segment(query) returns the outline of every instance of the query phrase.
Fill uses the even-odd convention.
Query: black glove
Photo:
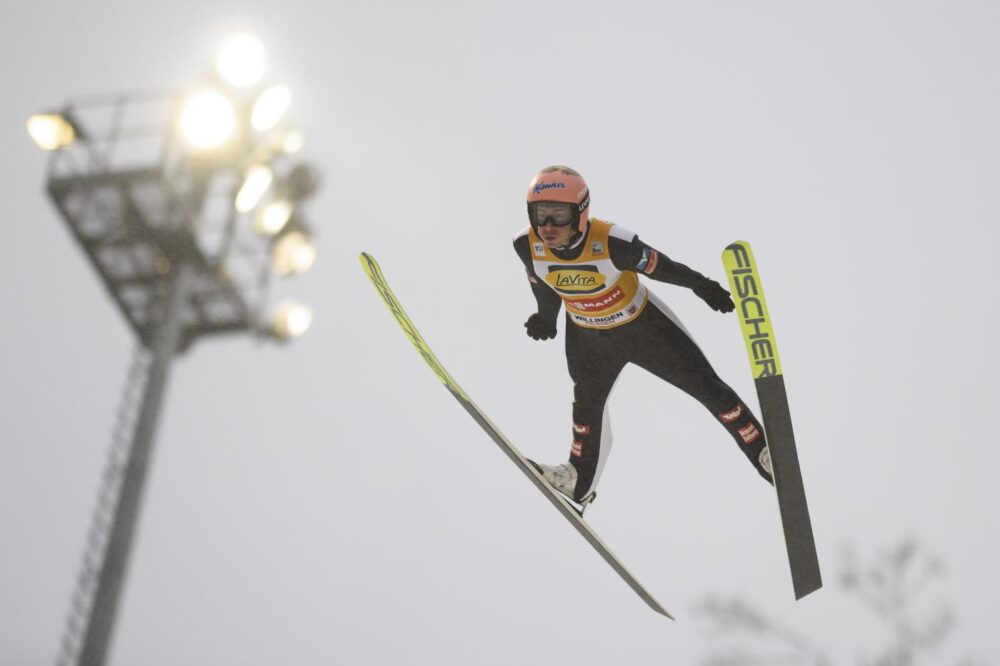
[[[536,313],[531,315],[524,325],[527,330],[527,335],[536,340],[544,340],[556,337],[557,331],[556,322],[544,319],[540,314]]]
[[[693,288],[694,293],[709,305],[714,310],[726,313],[733,311],[735,307],[730,297],[730,293],[726,290],[717,282],[707,278],[701,285]]]

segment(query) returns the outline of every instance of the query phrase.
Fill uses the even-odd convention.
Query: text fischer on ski
[[[612,443],[607,411],[608,397],[625,364],[634,363],[694,397],[719,420],[762,477],[772,484],[770,459],[762,426],[736,393],[719,377],[674,313],[639,281],[638,275],[689,288],[712,308],[725,313],[735,310],[729,294],[720,284],[669,258],[640,240],[632,230],[589,216],[590,191],[581,175],[567,166],[550,166],[537,174],[528,188],[527,206],[530,225],[516,235],[513,246],[524,264],[538,308],[525,323],[528,335],[536,340],[554,339],[560,303],[566,306],[566,351],[569,374],[574,383],[573,438],[568,462],[554,466],[532,463],[553,487],[585,508],[592,500]]]

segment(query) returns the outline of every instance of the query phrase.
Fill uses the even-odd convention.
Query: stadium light
[[[313,315],[311,308],[293,300],[284,300],[276,308],[272,323],[272,332],[279,339],[286,340],[300,336],[307,332],[312,323]]]
[[[256,231],[264,235],[273,236],[281,232],[291,216],[293,209],[292,203],[285,199],[278,199],[266,205],[258,217],[255,226]]]
[[[306,333],[314,319],[311,308],[289,300],[270,310],[275,260],[283,274],[306,271],[317,258],[313,241],[300,216],[304,201],[315,193],[320,182],[315,169],[289,156],[303,146],[301,133],[284,126],[291,95],[287,88],[260,84],[266,66],[263,46],[253,37],[240,36],[218,53],[218,75],[192,89],[91,96],[27,118],[26,128],[34,143],[49,152],[45,190],[136,337],[137,347],[123,394],[123,403],[84,552],[83,567],[74,590],[57,661],[58,666],[104,666],[107,662],[131,554],[171,364],[198,340],[229,334],[246,333],[286,341]],[[261,235],[247,230],[252,215]]]
[[[248,171],[235,199],[235,207],[238,212],[247,213],[254,209],[261,201],[273,182],[274,174],[270,167],[263,165],[254,165]]]
[[[213,149],[225,143],[234,135],[236,123],[235,111],[232,103],[222,94],[217,91],[207,90],[193,95],[184,102],[180,115],[180,123],[183,136],[194,146],[201,149]]]
[[[59,114],[36,114],[29,117],[26,124],[28,133],[39,148],[47,151],[56,150],[72,143],[76,137],[76,132],[72,124],[63,116]]]
[[[289,155],[297,153],[304,146],[304,136],[302,132],[297,130],[289,130],[281,137],[281,148],[284,153]]]
[[[216,63],[218,72],[223,81],[234,87],[245,87],[254,85],[262,79],[266,63],[266,54],[262,43],[256,38],[251,35],[240,35],[232,38],[220,49]]]
[[[297,230],[288,232],[279,238],[273,247],[271,265],[275,274],[282,277],[295,273],[302,273],[310,269],[316,260],[316,249],[311,237],[302,231]]]
[[[260,132],[265,132],[277,126],[285,115],[291,103],[291,92],[287,85],[275,85],[263,91],[257,99],[252,109],[251,116],[251,127]]]

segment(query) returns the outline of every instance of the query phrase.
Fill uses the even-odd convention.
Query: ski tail
[[[726,247],[722,257],[732,291],[760,404],[762,421],[765,429],[796,600],[822,587],[822,581],[791,421],[783,373],[770,314],[768,310],[757,266],[749,242],[737,241]]]

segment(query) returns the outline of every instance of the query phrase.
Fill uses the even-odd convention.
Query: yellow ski
[[[633,590],[655,611],[669,618],[674,619],[624,566],[570,503],[559,493],[550,487],[535,469],[473,402],[446,370],[431,350],[405,312],[388,285],[378,264],[371,255],[362,252],[360,259],[364,270],[403,331],[437,377],[476,422],[514,463],[517,467],[547,498]]]
[[[776,491],[791,571],[795,598],[799,599],[820,588],[822,581],[790,416],[781,364],[770,314],[767,307],[758,271],[749,243],[738,241],[727,246],[722,256],[739,319],[757,392],[770,455]]]

